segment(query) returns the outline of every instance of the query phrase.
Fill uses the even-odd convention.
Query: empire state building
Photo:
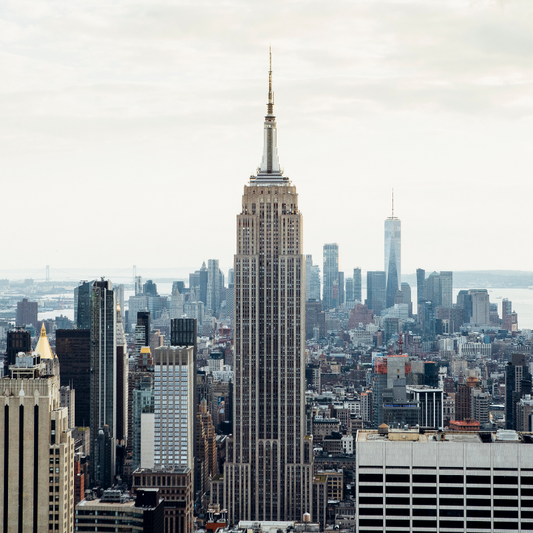
[[[305,260],[302,252],[303,242],[302,216],[298,208],[298,197],[296,188],[280,168],[277,147],[277,134],[272,87],[272,72],[270,68],[267,113],[264,124],[264,148],[261,166],[244,187],[241,212],[237,217],[237,250],[234,260],[235,343],[234,430],[228,449],[228,458],[224,472],[224,501],[230,524],[241,520],[270,521],[301,520],[304,513],[312,513],[313,454],[312,437],[306,435],[305,412]]]

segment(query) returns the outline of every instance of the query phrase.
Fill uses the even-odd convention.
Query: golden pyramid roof
[[[50,346],[49,342],[47,338],[46,329],[43,323],[41,330],[39,339],[34,351],[36,353],[40,354],[41,359],[53,359],[54,355]]]

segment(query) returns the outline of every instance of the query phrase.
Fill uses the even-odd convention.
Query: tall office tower
[[[154,280],[146,280],[148,281],[143,284],[143,294],[147,296],[151,296],[154,297],[158,296],[157,288],[157,284],[152,281]]]
[[[338,298],[339,306],[343,305],[345,302],[345,285],[344,272],[340,271],[339,270],[338,277]]]
[[[225,276],[222,270],[220,268],[219,270],[219,307],[221,307],[223,302],[225,301],[226,290],[225,283]]]
[[[125,291],[124,284],[117,284],[119,285],[114,285],[114,290],[117,304],[120,306],[121,316],[122,316],[122,320],[124,323],[125,315]]]
[[[60,366],[60,376],[61,386],[72,386],[76,392],[75,399],[75,427],[87,427],[90,423],[90,403],[88,400],[90,397],[90,356],[91,352],[90,335],[90,329],[73,329],[69,330],[56,330],[56,351]]]
[[[16,320],[16,326],[21,326],[32,325],[35,327],[37,326],[38,314],[38,303],[29,301],[25,297],[23,300],[17,303]]]
[[[517,313],[512,310],[512,302],[507,299],[502,299],[502,323],[501,325],[502,329],[513,332],[514,331],[518,331],[518,320]]]
[[[6,352],[7,358],[6,365],[6,370],[8,365],[14,365],[16,361],[16,357],[19,352],[23,352],[25,353],[31,351],[31,336],[30,332],[20,327],[16,327],[15,329],[7,332],[7,342],[6,340],[7,348]]]
[[[323,248],[323,308],[326,312],[339,306],[338,293],[339,263],[339,249],[338,244],[333,243],[331,244],[325,244]]]
[[[411,293],[411,289],[410,285],[406,282],[402,282],[401,285],[401,291],[403,295],[403,303],[408,304],[409,308],[409,317],[412,317],[412,311],[413,307]]]
[[[150,323],[151,317],[149,311],[138,311],[136,317],[137,315],[137,326],[142,326],[143,330],[144,337],[143,341],[143,346],[150,346],[150,339],[151,327]]]
[[[489,295],[487,289],[474,289],[467,292],[471,296],[472,306],[472,315],[470,321],[473,324],[480,326],[488,326],[490,323],[490,306]]]
[[[386,307],[390,307],[394,305],[394,301],[397,289],[399,290],[401,282],[401,222],[398,218],[394,216],[394,196],[392,196],[392,210],[391,217],[386,218],[384,228],[385,232],[384,247],[384,260],[386,279]]]
[[[116,408],[117,397],[116,380],[117,367],[116,362],[116,310],[115,295],[110,281],[102,280],[94,282],[92,290],[91,313],[91,361],[90,400],[91,405],[90,422],[91,453],[90,476],[93,486],[99,486],[104,489],[109,488],[115,481]]]
[[[373,310],[374,314],[378,315],[385,306],[386,300],[386,274],[382,271],[367,271],[367,299],[365,303],[369,309]]]
[[[142,295],[143,293],[143,289],[142,276],[135,276],[135,296]]]
[[[305,270],[306,296],[306,300],[309,300],[311,276],[311,269],[313,265],[312,256],[313,255],[307,254],[305,257]]]
[[[176,465],[183,465],[193,469],[194,455],[193,424],[194,400],[194,353],[192,347],[164,346],[156,349],[154,356],[154,376],[155,380],[154,395],[155,432],[154,463],[155,467],[170,467]]]
[[[127,343],[124,331],[121,310],[117,301],[116,314],[116,364],[117,372],[116,385],[117,391],[116,396],[117,400],[116,415],[116,438],[118,442],[127,441],[128,429],[128,372],[129,368]]]
[[[82,281],[79,286],[74,289],[74,321],[78,329],[90,329],[91,317],[91,298],[93,282]]]
[[[128,446],[132,454],[132,469],[143,468],[154,468],[154,433],[155,427],[154,416],[154,368],[152,355],[149,347],[143,347],[135,371],[129,374],[129,386],[131,398],[131,429],[129,428]]]
[[[466,421],[472,418],[472,387],[466,384],[457,384],[457,391],[455,397],[456,402],[455,405],[455,420],[460,421]]]
[[[192,273],[189,273],[189,289],[199,289],[200,283],[200,271],[198,270]]]
[[[148,304],[147,297],[141,294],[136,296],[130,296],[128,302],[128,321],[127,328],[128,332],[134,332],[135,328],[137,324],[137,319],[138,313],[144,311],[148,312]]]
[[[183,298],[178,289],[175,289],[172,294],[170,302],[170,309],[169,316],[171,319],[176,318],[180,318],[183,314],[184,311]]]
[[[320,269],[318,265],[314,265],[312,259],[312,255],[306,255],[306,268],[305,272],[306,290],[306,301],[320,301]]]
[[[195,441],[196,449],[195,455],[200,467],[196,469],[195,474],[197,478],[195,481],[195,492],[200,491],[202,495],[209,490],[209,480],[213,478],[217,472],[217,456],[216,435],[212,417],[208,410],[207,402],[204,398],[197,409],[198,413],[196,417],[198,430]]]
[[[197,368],[197,324],[198,322],[196,318],[179,318],[171,320],[171,346],[193,347],[193,370],[191,378],[194,399],[192,408],[193,418],[193,442],[196,442],[198,426],[197,421],[198,403]],[[195,465],[194,471],[198,470],[199,465]]]
[[[362,303],[362,285],[361,268],[357,267],[358,268],[354,268],[353,274],[354,286],[354,300],[357,302]]]
[[[453,306],[453,271],[441,271],[440,275],[441,305],[446,308],[451,309]]]
[[[423,314],[424,302],[426,301],[425,288],[425,270],[420,268],[416,270],[417,290],[417,318],[418,322],[422,322]]]
[[[502,301],[502,329],[507,329],[505,330],[511,331],[510,317],[512,312],[512,302],[505,297]]]
[[[468,290],[460,290],[457,296],[457,307],[463,311],[463,323],[470,323],[472,316],[472,296],[470,295]]]
[[[197,320],[194,318],[179,318],[171,320],[171,346],[192,346],[194,349],[194,353],[196,356],[197,348]]]
[[[208,261],[207,278],[208,276],[207,286],[207,307],[211,312],[213,316],[217,316],[220,306],[220,285],[219,260],[211,259]]]
[[[432,272],[428,277],[425,282],[425,301],[429,301],[432,302],[434,308],[441,305],[441,282],[440,275],[436,272]]]
[[[176,289],[182,294],[184,294],[185,290],[185,282],[180,280],[176,280],[178,281],[174,281],[173,280],[171,293],[173,293]]]
[[[208,278],[208,271],[204,261],[199,272],[199,291],[198,300],[204,303],[204,305],[207,305]]]
[[[532,378],[524,353],[518,353],[511,356],[511,361],[505,366],[505,417],[506,429],[517,429],[517,404],[524,395],[531,394],[532,382]]]
[[[60,406],[60,396],[59,363],[52,353],[44,330],[41,334],[36,351],[18,355],[14,365],[9,366],[9,376],[0,379],[0,463],[0,525],[0,530],[6,533],[25,533],[50,531],[69,532],[74,531],[74,458],[73,441],[68,422],[68,409]]]
[[[353,308],[354,304],[354,282],[353,278],[349,277],[345,279],[345,301],[347,305],[349,308]]]
[[[235,283],[235,352],[234,429],[224,473],[224,508],[228,509],[230,523],[246,520],[262,521],[301,520],[304,513],[312,513],[313,448],[312,437],[306,436],[305,395],[305,268],[302,237],[302,216],[299,210],[296,189],[280,169],[277,148],[277,136],[270,71],[268,110],[264,124],[264,150],[261,166],[244,188],[241,213],[237,217],[237,252],[234,259]]]

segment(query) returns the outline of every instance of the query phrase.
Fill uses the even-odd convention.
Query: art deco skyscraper
[[[60,406],[60,390],[59,363],[52,351],[43,326],[34,352],[19,353],[0,382],[0,401],[2,405],[0,412],[0,531],[7,533],[51,531],[69,533],[74,530],[73,512],[74,508],[74,465],[73,440],[68,421],[68,408]]]
[[[386,306],[390,307],[394,305],[395,296],[401,285],[401,222],[398,218],[394,216],[394,195],[392,198],[392,215],[385,220],[385,255],[386,293]]]
[[[299,210],[296,188],[280,169],[277,148],[276,120],[273,111],[272,73],[270,70],[267,112],[264,124],[264,150],[261,166],[244,188],[241,213],[237,217],[237,252],[234,259],[235,287],[235,358],[234,429],[224,473],[224,506],[228,511],[230,524],[241,520],[268,521],[301,520],[305,512],[312,512],[312,438],[306,435],[305,408],[305,260],[302,251],[302,216]]]

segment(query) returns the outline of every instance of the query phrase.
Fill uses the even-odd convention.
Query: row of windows
[[[492,480],[492,484],[518,484],[518,476],[512,476],[496,475],[492,476],[486,475],[466,475],[466,483],[471,484],[490,484]],[[465,480],[465,476],[457,475],[440,474],[438,477],[439,483],[458,484],[464,484]],[[389,483],[409,483],[411,475],[407,474],[385,474],[385,481]],[[412,483],[437,483],[437,475],[427,474],[412,474]],[[383,474],[363,473],[359,473],[359,482],[383,482]],[[523,485],[533,485],[533,477],[529,476],[520,476],[520,483]]]
[[[519,503],[519,499],[477,498],[467,498],[466,505],[470,507],[477,506],[491,506],[491,502],[496,507],[518,507]],[[371,504],[376,505],[383,505],[383,497],[369,496],[359,496],[359,505],[366,505]],[[433,506],[437,505],[437,498],[426,497],[426,498],[416,497],[412,496],[412,504],[416,506],[423,505],[429,505]],[[465,501],[463,498],[441,498],[438,499],[439,505],[458,506],[465,506]],[[410,505],[410,497],[391,497],[387,496],[385,499],[387,505]],[[533,507],[533,500],[527,500],[521,499],[519,504],[523,507]]]
[[[515,519],[519,518],[519,514],[517,510],[494,510],[494,511],[482,509],[467,509],[466,512],[466,517],[471,517],[502,518]],[[440,508],[438,514],[441,517],[465,517],[465,512],[463,509],[444,509]],[[425,508],[416,508],[412,510],[412,517],[437,516],[437,509]],[[410,516],[410,508],[388,508],[385,512],[386,516]],[[383,516],[383,508],[363,508],[359,510],[359,515],[364,516]],[[533,511],[521,511],[521,519],[533,519]]]
[[[437,494],[437,487],[417,486],[413,486],[412,489],[407,485],[395,486],[390,486],[377,485],[369,486],[359,485],[359,493],[371,493],[382,494],[384,487],[386,493],[408,494],[412,491],[413,494]],[[466,489],[466,495],[495,495],[518,496],[518,487],[494,487],[491,492],[491,487],[476,487],[468,486]],[[440,486],[438,493],[441,495],[446,494],[463,495],[465,492],[465,488],[461,486]],[[533,496],[533,488],[526,488],[522,487],[520,493],[523,496]]]
[[[470,521],[466,520],[466,529],[486,529],[491,530],[494,526],[494,530],[503,531],[519,530],[519,526],[519,522],[506,521],[502,522],[490,522]],[[464,521],[443,520],[441,519],[438,524],[440,528],[464,529],[465,525]],[[396,527],[403,528],[410,528],[410,520],[394,520],[388,519],[385,521],[388,532],[392,528]],[[419,528],[437,528],[437,520],[412,520],[412,527]],[[383,520],[379,519],[359,519],[359,526],[376,527],[383,527]],[[533,530],[533,523],[521,523],[520,528],[523,530]],[[366,533],[364,529],[359,529],[359,533]]]

